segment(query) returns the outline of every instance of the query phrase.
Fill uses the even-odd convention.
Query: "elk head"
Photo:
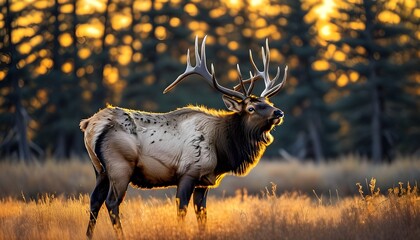
[[[268,40],[266,40],[266,46],[262,48],[263,72],[258,69],[253,59],[251,50],[249,51],[254,73],[250,72],[250,78],[243,79],[238,63],[237,66],[239,84],[232,89],[221,86],[218,82],[215,76],[215,72],[213,64],[211,64],[211,74],[209,71],[206,64],[205,44],[207,36],[205,36],[201,46],[201,57],[198,48],[198,38],[195,39],[195,51],[196,65],[193,67],[190,62],[190,54],[188,49],[187,54],[187,66],[185,72],[179,76],[176,80],[165,89],[164,94],[171,90],[180,82],[190,75],[197,74],[207,81],[207,83],[223,94],[222,98],[226,106],[229,110],[238,114],[244,123],[243,125],[252,128],[251,131],[257,129],[263,136],[264,142],[271,143],[272,138],[269,132],[274,127],[283,122],[284,113],[270,102],[269,98],[278,93],[285,84],[287,75],[287,65],[285,68],[283,79],[279,84],[275,84],[279,77],[280,73],[280,69],[278,66],[276,76],[271,80],[268,72],[269,68],[270,54],[268,44]],[[252,94],[255,81],[260,80],[264,80],[265,88],[259,97]],[[248,88],[244,85],[249,84]]]

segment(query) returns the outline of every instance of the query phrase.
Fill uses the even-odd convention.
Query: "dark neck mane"
[[[235,114],[228,115],[223,118],[220,128],[216,145],[217,157],[217,162],[216,173],[219,174],[230,172],[237,175],[242,175],[247,174],[252,167],[257,164],[265,150],[267,145],[271,143],[260,129],[253,129],[245,125],[240,115],[235,113]]]

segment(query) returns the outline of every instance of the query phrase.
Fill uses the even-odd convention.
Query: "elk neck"
[[[245,175],[257,164],[264,152],[267,145],[272,142],[266,140],[268,132],[264,132],[260,129],[256,127],[248,126],[245,122],[243,117],[238,113],[234,113],[232,114],[228,114],[221,118],[220,126],[217,133],[217,142],[216,146],[217,160],[216,173],[221,174],[231,172],[236,175]]]

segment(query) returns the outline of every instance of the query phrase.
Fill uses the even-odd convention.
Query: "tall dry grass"
[[[263,161],[245,178],[227,177],[219,188],[211,190],[208,202],[208,225],[205,233],[198,232],[192,206],[184,223],[179,223],[176,219],[176,211],[174,197],[175,190],[139,191],[130,189],[130,195],[121,206],[122,222],[127,239],[417,239],[420,234],[420,201],[417,183],[420,177],[420,160],[413,158],[401,158],[392,164],[374,165],[355,157],[346,157],[333,162],[317,164],[296,162]],[[89,198],[87,194],[94,187],[94,174],[90,163],[77,160],[62,162],[56,162],[51,160],[41,164],[27,164],[4,161],[0,162],[0,239],[83,239],[89,214],[88,207]],[[106,209],[103,208],[98,219],[98,224],[94,235],[95,239],[112,239],[114,235]],[[373,176],[379,181],[368,181]]]
[[[323,195],[328,198],[331,191],[333,195],[339,194],[341,196],[351,196],[358,193],[355,183],[359,182],[366,186],[366,182],[373,177],[377,179],[380,189],[387,189],[392,187],[399,182],[409,182],[414,183],[420,181],[420,159],[415,157],[400,157],[392,163],[374,164],[362,158],[355,156],[345,156],[328,162],[324,162],[317,164],[313,162],[301,162],[297,160],[291,161],[262,161],[244,178],[232,176],[227,176],[223,181],[221,187],[215,191],[221,193],[221,192],[232,193],[237,189],[246,188],[251,193],[258,193],[265,187],[275,183],[279,192],[292,191],[297,191],[310,194],[315,190],[319,195]]]
[[[48,160],[42,163],[36,163],[27,164],[23,162],[7,161],[0,161],[0,198],[8,197],[21,198],[25,196],[28,198],[35,198],[46,193],[53,194],[63,194],[76,196],[81,193],[87,193],[91,191],[95,184],[95,175],[92,167],[90,163],[86,161],[75,160],[68,161],[58,161]]]
[[[295,192],[286,194],[277,195],[275,189],[269,189],[260,197],[239,194],[233,197],[223,198],[211,197],[208,202],[208,224],[205,232],[198,231],[192,207],[189,208],[189,213],[184,223],[179,223],[176,219],[175,201],[171,198],[164,199],[135,197],[128,199],[121,206],[121,217],[126,239],[409,239],[417,239],[420,234],[420,201],[418,189],[404,185],[382,195],[373,183],[373,192],[362,188],[361,196],[349,197],[335,201],[319,201],[314,197],[310,197]],[[83,239],[88,218],[88,195],[81,195],[77,198],[51,197],[44,197],[37,200],[18,201],[11,198],[0,200],[0,240],[27,239]],[[104,207],[100,213],[94,235],[94,239],[113,239],[115,235]]]
[[[210,196],[234,196],[237,189],[247,189],[248,193],[258,195],[273,183],[277,185],[277,192],[297,191],[312,195],[314,189],[317,195],[325,197],[336,196],[342,197],[357,194],[357,188],[355,183],[359,182],[366,186],[366,179],[376,178],[382,190],[392,187],[400,181],[414,183],[420,180],[420,158],[401,157],[391,164],[384,164],[376,165],[354,156],[348,156],[326,163],[316,164],[312,162],[286,161],[262,161],[245,177],[227,176],[218,188],[210,191]],[[76,160],[60,162],[50,160],[40,164],[27,164],[8,161],[0,161],[0,199],[9,196],[20,199],[24,196],[29,199],[45,193],[69,196],[74,196],[91,192],[94,186],[95,182],[93,169],[89,161]],[[129,188],[129,197],[140,195],[144,197],[173,197],[176,189],[160,190],[144,190],[140,191]]]

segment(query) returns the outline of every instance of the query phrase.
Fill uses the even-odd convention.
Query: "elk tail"
[[[108,130],[109,122],[105,121],[96,121],[99,119],[91,119],[94,117],[90,117],[92,118],[82,120],[79,125],[82,132],[84,132],[84,139],[85,145],[93,165],[97,173],[105,173],[106,170],[101,149],[101,144],[104,140],[104,138]],[[94,122],[94,124],[91,123]]]
[[[90,119],[89,117],[89,119],[85,119],[81,120],[80,124],[79,125],[81,131],[84,132],[85,132],[87,127],[88,127]]]

